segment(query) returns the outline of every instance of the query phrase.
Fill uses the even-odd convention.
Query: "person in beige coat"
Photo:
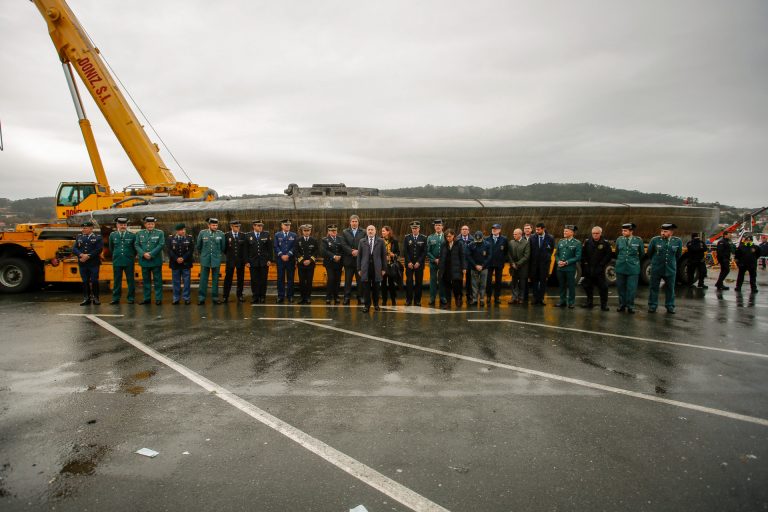
[[[514,230],[513,237],[508,243],[508,258],[510,265],[510,269],[512,297],[508,304],[521,304],[528,276],[528,267],[530,255],[530,246],[528,241],[523,236],[522,230],[518,228]]]

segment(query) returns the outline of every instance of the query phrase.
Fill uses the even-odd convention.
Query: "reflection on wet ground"
[[[543,308],[497,307],[446,314],[393,310],[364,314],[357,308],[249,306],[237,303],[182,308],[164,305],[79,308],[59,295],[1,298],[0,318],[15,336],[0,343],[0,509],[200,510],[257,508],[261,510],[348,510],[363,502],[369,510],[407,510],[402,505],[322,461],[92,322],[59,313],[106,313],[120,316],[102,318],[113,327],[450,510],[571,509],[652,510],[768,510],[768,427],[667,404],[675,401],[768,420],[768,359],[747,354],[768,354],[768,295],[739,296],[681,289],[676,316]],[[501,364],[647,395],[658,401],[650,402],[505,368]],[[663,345],[606,336],[602,332],[684,343],[692,346]],[[134,454],[142,446],[161,452],[154,460]],[[698,345],[746,352],[741,354],[700,350]],[[541,325],[567,326],[584,332],[547,329]],[[470,319],[524,322],[474,322]]]

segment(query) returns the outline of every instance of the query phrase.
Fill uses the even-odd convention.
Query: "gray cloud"
[[[761,205],[766,201],[759,185],[768,159],[764,141],[768,139],[768,30],[768,4],[761,1],[686,1],[404,2],[212,2],[71,0],[72,8],[193,179],[227,194],[281,192],[287,183],[344,182],[350,185],[392,187],[427,183],[491,185],[553,181],[587,181],[613,186],[669,193],[746,206]],[[42,18],[30,2],[6,2],[0,13],[0,70],[0,113],[7,150],[0,154],[1,196],[18,197],[52,194],[59,180],[91,179],[92,175],[62,74]],[[86,104],[113,187],[120,188],[139,179],[92,101]],[[184,179],[167,154],[163,155],[180,179]]]

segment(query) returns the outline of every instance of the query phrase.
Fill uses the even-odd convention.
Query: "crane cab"
[[[95,182],[65,182],[59,184],[56,199],[56,208],[57,218],[63,220],[77,213],[96,210],[110,207],[115,201],[109,190],[105,187]]]

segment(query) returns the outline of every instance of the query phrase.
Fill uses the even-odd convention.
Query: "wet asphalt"
[[[358,307],[326,307],[318,292],[312,307],[269,304],[171,305],[169,289],[162,305],[78,306],[79,294],[72,288],[0,297],[0,510],[190,510],[345,511],[362,504],[370,512],[411,510],[219,398],[86,317],[69,314],[99,314],[110,325],[258,407],[450,511],[577,510],[768,510],[768,272],[759,271],[760,294],[713,290],[678,289],[676,315],[641,311],[632,316],[611,311],[555,309],[553,296],[546,307],[503,306],[443,313],[430,308],[362,313]],[[160,452],[154,459],[133,453],[144,446]],[[649,400],[613,391],[624,390],[664,400]],[[647,288],[640,287],[638,305],[646,302]],[[581,383],[609,386],[601,390]]]

